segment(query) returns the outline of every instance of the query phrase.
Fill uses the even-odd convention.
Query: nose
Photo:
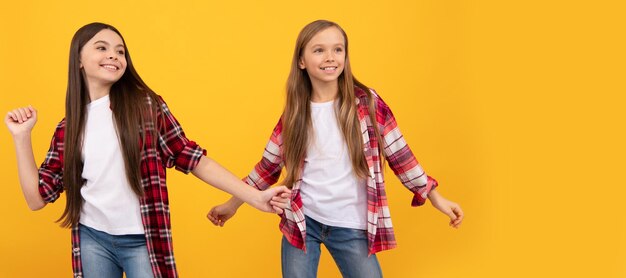
[[[112,60],[117,60],[117,57],[113,55],[109,55],[111,56],[107,57],[107,59]]]
[[[331,50],[326,56],[326,62],[334,62],[335,58],[334,60],[334,54]]]

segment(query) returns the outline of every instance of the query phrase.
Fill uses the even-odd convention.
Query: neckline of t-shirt
[[[331,106],[335,103],[335,99],[332,99],[334,100],[323,102],[310,102],[312,108],[319,108]]]
[[[109,96],[108,94],[104,96],[95,100],[90,102],[87,106],[89,107],[87,108],[92,108],[96,106],[98,106],[102,104],[110,102],[109,101]]]

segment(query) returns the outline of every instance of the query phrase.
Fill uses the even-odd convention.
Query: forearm
[[[244,202],[236,197],[234,196],[227,201],[227,204],[231,206],[235,209],[238,209]]]
[[[38,169],[35,163],[32,147],[30,133],[27,134],[14,136],[14,141],[16,153],[18,173],[20,183],[23,194],[28,205],[31,210],[38,210],[44,207],[46,204],[40,194],[38,187],[38,181],[39,177],[38,173]]]
[[[443,204],[449,201],[439,193],[436,189],[432,189],[428,194],[428,198],[432,205],[437,208],[440,208],[442,204]]]
[[[238,208],[243,202],[251,203],[258,202],[258,191],[240,180],[240,179],[213,160],[203,155],[198,164],[192,172],[195,176],[207,183],[234,196],[229,201]]]
[[[428,194],[428,198],[431,202],[436,201],[442,198],[441,194],[438,192],[436,188],[433,188]]]

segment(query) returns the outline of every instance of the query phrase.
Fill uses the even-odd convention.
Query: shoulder
[[[276,136],[281,136],[283,131],[283,117],[282,114],[278,121],[273,130],[273,135]]]
[[[377,112],[387,113],[390,109],[388,105],[384,101],[381,96],[377,93],[375,89],[368,87],[369,93],[363,89],[357,86],[355,86],[354,90],[356,99],[359,99],[359,104],[367,106],[372,101]]]
[[[54,132],[54,136],[59,138],[63,138],[64,133],[66,124],[66,120],[64,117],[57,125]]]
[[[64,128],[66,124],[66,119],[64,118],[57,124],[56,129],[56,130]]]
[[[63,146],[64,142],[66,122],[66,118],[63,118],[56,126],[53,133],[51,141],[51,144],[58,147]]]
[[[165,105],[165,102],[163,98],[159,95],[151,91],[146,91],[142,92],[145,103],[149,105],[150,106],[156,105],[157,107]]]
[[[356,98],[360,100],[369,98],[368,97],[368,94],[364,89],[360,87],[355,85],[354,88],[354,93]],[[374,90],[370,88],[368,88],[370,92],[373,92]]]
[[[158,122],[162,116],[170,113],[169,109],[162,96],[157,94],[152,91],[142,91],[143,97],[142,95],[144,105],[146,105],[145,113],[149,113],[148,117],[151,118],[156,117]]]

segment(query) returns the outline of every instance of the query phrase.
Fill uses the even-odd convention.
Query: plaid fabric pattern
[[[385,102],[372,89],[373,101],[375,101],[376,119],[375,125],[370,121],[368,106],[368,99],[366,93],[359,88],[355,87],[356,100],[361,128],[363,136],[364,150],[370,175],[366,180],[368,201],[367,209],[369,252],[371,254],[397,247],[386,197],[382,165],[378,149],[382,147],[388,163],[390,167],[405,187],[413,193],[412,206],[419,206],[424,204],[430,191],[438,186],[437,181],[426,174],[414,156],[401,133],[392,112]],[[282,143],[282,120],[279,120],[273,131],[264,151],[261,161],[256,164],[253,170],[243,181],[260,190],[264,190],[277,182],[284,165]],[[301,178],[293,184],[290,205],[281,216],[279,227],[281,231],[292,245],[305,251],[306,226],[300,192]],[[383,138],[382,144],[376,138],[374,128],[378,128]],[[300,169],[300,178],[304,165],[302,161]]]
[[[158,113],[156,125],[150,123],[146,124],[146,136],[145,145],[141,154],[141,172],[144,195],[140,200],[141,215],[147,241],[147,246],[154,277],[177,277],[177,272],[173,252],[172,238],[168,195],[166,183],[166,167],[176,169],[186,174],[193,170],[206,151],[194,142],[187,139],[179,123],[171,113],[163,99],[159,97],[162,110]],[[45,202],[50,203],[58,199],[63,190],[63,162],[65,118],[58,125],[53,136],[47,155],[39,170],[39,190]],[[74,277],[83,277],[80,253],[80,240],[78,227],[73,227],[71,233],[72,241],[72,264]],[[150,133],[156,128],[157,133]],[[154,134],[158,136],[155,141]]]

